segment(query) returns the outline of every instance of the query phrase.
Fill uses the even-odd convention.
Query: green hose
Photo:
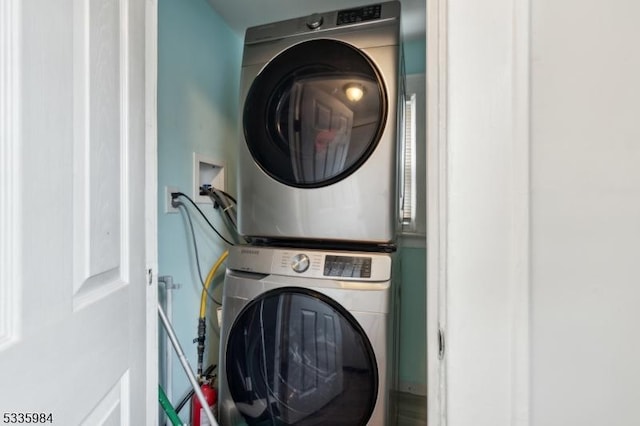
[[[174,426],[182,426],[183,423],[168,399],[164,391],[160,385],[158,386],[159,392],[159,400],[160,404],[169,418],[173,425]]]

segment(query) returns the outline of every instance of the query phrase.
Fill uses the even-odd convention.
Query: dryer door
[[[319,187],[332,184],[353,173],[373,152],[382,133],[387,113],[387,97],[380,75],[373,63],[358,49],[339,41],[322,39],[300,43],[284,51],[267,64],[254,81],[245,100],[243,118],[245,141],[255,161],[267,174],[284,184],[296,187]]]
[[[365,425],[374,409],[378,388],[377,366],[373,350],[364,332],[350,313],[328,297],[308,289],[294,288],[281,288],[266,293],[246,306],[237,318],[230,331],[226,352],[226,374],[232,399],[248,425],[267,424],[292,425]]]

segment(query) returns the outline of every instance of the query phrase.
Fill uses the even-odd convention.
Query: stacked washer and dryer
[[[400,3],[396,1],[319,14],[247,29],[242,66],[241,95],[243,136],[239,152],[238,230],[250,243],[231,248],[224,285],[219,377],[219,419],[222,426],[249,425],[392,425],[394,409],[390,393],[395,381],[397,285],[393,277],[399,204],[399,106],[403,96],[400,35]]]

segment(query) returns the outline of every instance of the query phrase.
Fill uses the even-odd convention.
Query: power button
[[[305,254],[300,253],[294,256],[291,261],[291,267],[295,272],[299,273],[303,273],[308,269],[310,265],[310,261],[309,257]]]

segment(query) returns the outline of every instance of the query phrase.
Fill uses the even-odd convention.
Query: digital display
[[[374,5],[355,9],[346,10],[338,12],[337,21],[337,25],[341,25],[377,19],[381,18],[381,5]]]
[[[324,275],[334,277],[344,277],[367,278],[371,278],[371,269],[372,259],[368,257],[336,256],[326,256],[324,267]]]

